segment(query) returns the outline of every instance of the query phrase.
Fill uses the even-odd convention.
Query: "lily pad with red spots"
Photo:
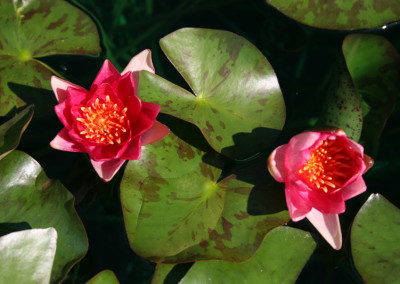
[[[29,103],[34,103],[38,113],[52,108],[54,97],[51,93],[46,91],[51,89],[50,84],[50,78],[54,71],[40,60],[40,57],[62,54],[83,55],[96,54],[100,52],[99,37],[95,24],[86,14],[64,0],[28,0],[26,1],[2,1],[0,8],[0,24],[1,28],[0,33],[0,75],[2,79],[0,83],[0,115],[5,115]]]
[[[161,105],[161,112],[180,118],[194,124],[199,128],[210,145],[218,152],[235,159],[244,159],[266,149],[275,139],[284,125],[285,117],[285,105],[276,75],[272,67],[260,51],[244,38],[227,31],[191,28],[185,28],[174,32],[161,39],[160,44],[167,57],[192,89],[192,93],[156,75],[146,72],[141,72],[141,79],[138,92],[143,100],[155,102]]]

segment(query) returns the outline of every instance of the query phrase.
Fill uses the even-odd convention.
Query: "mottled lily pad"
[[[6,235],[0,238],[0,283],[49,283],[55,254],[57,246],[57,232],[53,227],[46,229],[34,229],[15,232]]]
[[[220,180],[221,169],[212,166],[203,162],[205,158],[205,153],[191,146],[176,136],[171,132],[167,137],[142,149],[142,158],[137,161],[130,161],[125,171],[121,186],[121,200],[125,223],[129,241],[133,250],[138,254],[153,261],[163,261],[176,262],[215,258],[237,261],[247,259],[253,254],[260,244],[264,235],[270,230],[288,221],[288,215],[285,209],[262,216],[250,216],[247,212],[248,201],[253,185],[238,179],[232,175]]]
[[[399,244],[400,234],[400,210],[388,201],[380,194],[372,194],[362,207],[356,216],[352,226],[351,237],[351,245],[354,262],[357,269],[366,283],[398,283],[400,276],[400,257],[400,248]]]
[[[0,159],[1,159],[18,146],[20,139],[22,135],[32,118],[34,111],[34,106],[29,106],[21,112],[16,115],[11,119],[5,123],[0,126]]]
[[[280,227],[270,232],[267,236],[257,252],[252,258],[245,262],[239,263],[231,263],[223,261],[200,261],[193,264],[193,265],[183,277],[179,283],[228,283],[232,284],[253,283],[294,283],[309,258],[313,252],[316,245],[309,233],[288,227]],[[157,284],[166,283],[165,280],[172,275],[174,269],[171,265],[159,264],[157,266],[155,275],[152,283]]]
[[[245,39],[227,31],[190,28],[185,28],[174,32],[161,39],[160,45],[166,55],[191,88],[193,94],[156,75],[142,71],[138,94],[145,100],[155,102],[161,105],[161,111],[194,124],[199,128],[210,145],[218,152],[232,158],[243,159],[255,154],[267,148],[275,139],[284,125],[285,117],[285,105],[276,75],[271,66],[261,52]]]
[[[103,270],[97,274],[86,283],[87,284],[119,284],[119,282],[117,278],[114,273],[110,270]]]
[[[74,201],[73,197],[64,187],[59,181],[48,179],[39,164],[24,152],[14,151],[0,160],[0,186],[1,190],[0,195],[0,228],[4,231],[5,227],[13,230],[36,228],[47,228],[50,226],[55,228],[58,236],[57,243],[57,249],[54,261],[53,269],[51,275],[51,282],[60,282],[75,263],[84,256],[88,248],[88,243],[84,228],[74,208]]]
[[[50,78],[54,71],[38,59],[41,57],[60,54],[96,54],[100,52],[99,37],[95,24],[88,16],[74,6],[63,0],[28,0],[26,1],[2,1],[0,8],[0,24],[1,28],[0,33],[0,75],[2,79],[0,83],[0,115],[5,115],[14,109],[19,108],[28,103],[32,103],[46,106],[46,102],[50,99],[50,94],[45,90],[50,90]],[[41,109],[37,106],[37,112]]]
[[[314,27],[335,30],[350,30],[376,28],[392,22],[400,20],[400,2],[396,0],[329,0],[325,1],[311,0],[266,0],[266,2],[288,16],[300,22]]]
[[[373,156],[377,154],[379,143],[379,139],[388,118],[394,110],[396,99],[400,91],[400,58],[394,46],[386,39],[380,36],[363,34],[353,34],[346,37],[343,44],[343,51],[348,69],[350,73],[361,99],[361,104],[363,108],[364,122],[360,139],[367,153]]]

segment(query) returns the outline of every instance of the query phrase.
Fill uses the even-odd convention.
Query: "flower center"
[[[111,101],[108,94],[105,102],[101,103],[98,97],[89,107],[81,107],[82,116],[75,119],[82,124],[84,130],[79,133],[85,138],[93,142],[111,144],[117,143],[117,144],[121,143],[121,136],[127,132],[126,125],[126,116],[127,108],[121,109]]]
[[[347,150],[336,140],[323,140],[319,147],[311,152],[309,160],[298,170],[298,175],[308,186],[310,190],[321,190],[326,193],[333,193],[338,191],[342,188],[344,183],[352,177],[354,173],[354,169],[352,159]]]

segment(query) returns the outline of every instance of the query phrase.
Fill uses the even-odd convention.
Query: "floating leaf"
[[[366,29],[379,27],[392,22],[399,20],[400,10],[400,3],[396,0],[363,0],[343,1],[331,0],[325,1],[311,0],[307,1],[301,0],[266,0],[266,2],[288,16],[300,22],[315,27],[336,30],[345,30]]]
[[[232,158],[244,159],[265,149],[271,144],[280,132],[283,126],[285,118],[285,106],[277,78],[271,66],[261,52],[245,39],[230,32],[205,29],[185,28],[174,32],[160,40],[160,45],[165,53],[174,66],[183,77],[192,89],[193,94],[156,75],[146,72],[142,72],[139,88],[139,94],[144,100],[156,102],[161,105],[161,111],[192,123],[199,127],[209,144],[218,152]]]
[[[32,228],[46,228],[50,226],[55,228],[58,234],[57,249],[51,276],[51,282],[60,282],[73,265],[85,254],[88,248],[88,244],[85,232],[82,224],[74,208],[74,202],[73,197],[63,186],[59,181],[48,179],[39,164],[28,155],[18,151],[14,151],[0,160],[0,186],[1,190],[0,195],[0,222],[2,227],[21,228],[29,229]]]
[[[6,1],[2,0],[0,7],[0,24],[2,28],[0,32],[0,75],[2,79],[0,83],[0,115],[5,115],[15,108],[23,106],[28,102],[45,105],[49,98],[49,93],[44,90],[50,90],[50,78],[54,71],[37,58],[59,54],[96,54],[100,52],[99,37],[96,26],[88,16],[74,6],[63,0],[46,0]],[[37,105],[36,109],[41,110]]]
[[[142,159],[129,162],[124,174],[121,186],[121,200],[126,228],[131,246],[135,252],[144,257],[156,261],[168,261],[175,262],[215,258],[227,259],[239,261],[249,258],[255,251],[261,242],[264,235],[270,230],[285,223],[289,218],[285,208],[266,216],[250,216],[247,212],[247,203],[252,188],[251,184],[238,180],[233,175],[219,181],[221,170],[203,162],[206,157],[205,153],[189,145],[172,133],[167,137],[142,149]]]
[[[315,243],[309,233],[296,229],[288,227],[280,227],[270,232],[267,236],[257,252],[252,258],[245,262],[239,263],[231,263],[223,261],[200,261],[195,263],[186,274],[179,283],[229,283],[233,284],[250,283],[294,283],[315,248]],[[155,278],[159,282],[153,282],[154,284],[163,283],[158,274],[161,272],[163,276],[167,279],[173,269],[168,265],[164,272],[163,268],[164,264],[159,264],[156,269]]]
[[[0,238],[0,283],[49,283],[55,254],[57,246],[57,232],[53,227],[46,229],[34,229],[15,232],[11,233]]]
[[[356,216],[352,226],[351,237],[351,244],[354,263],[357,269],[366,283],[397,283],[400,278],[400,257],[400,248],[398,244],[400,237],[400,210],[379,194],[372,194],[360,210]]]
[[[1,159],[18,146],[21,137],[26,128],[30,122],[32,118],[34,111],[34,106],[29,106],[21,112],[16,115],[11,119],[5,123],[0,126],[0,159]]]
[[[103,270],[97,274],[86,283],[87,284],[119,284],[119,282],[117,278],[114,273],[110,270]]]
[[[341,58],[338,62],[336,67],[333,72],[327,89],[326,98],[321,114],[319,123],[324,126],[331,126],[340,128],[344,130],[349,138],[358,141],[361,134],[363,123],[363,111],[361,106],[360,99],[343,59]]]
[[[376,155],[378,148],[380,136],[388,118],[393,111],[397,97],[400,92],[400,58],[394,46],[387,40],[381,36],[362,34],[353,34],[346,37],[343,44],[343,51],[348,68],[358,92],[361,98],[364,112],[364,123],[361,135],[361,140],[367,152],[371,155]]]

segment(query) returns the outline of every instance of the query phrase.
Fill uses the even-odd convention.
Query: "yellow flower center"
[[[325,140],[321,142],[320,146],[311,152],[309,160],[298,170],[298,174],[301,180],[303,180],[308,186],[310,190],[321,190],[326,193],[333,193],[339,191],[343,185],[354,173],[353,162],[348,150],[335,140]]]
[[[104,143],[108,144],[121,143],[121,136],[127,132],[126,126],[127,122],[126,117],[127,108],[121,109],[111,101],[108,94],[105,102],[101,103],[98,97],[89,107],[81,107],[82,116],[75,119],[82,124],[84,130],[79,133],[85,138],[90,141],[98,143]]]

